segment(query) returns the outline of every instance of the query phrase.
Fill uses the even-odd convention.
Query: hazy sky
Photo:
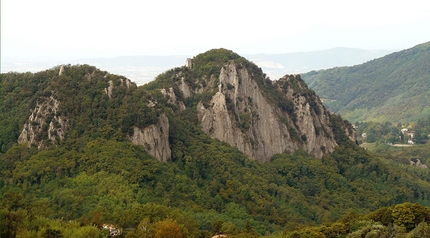
[[[228,48],[240,54],[271,53],[282,53],[321,50],[337,47],[348,47],[366,49],[405,49],[430,40],[430,2],[422,0],[397,1],[359,0],[342,0],[249,1],[221,0],[213,1],[181,0],[102,0],[1,0],[1,59],[71,59],[120,56],[129,55],[195,55],[213,48]]]

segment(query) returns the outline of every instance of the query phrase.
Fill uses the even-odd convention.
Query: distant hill
[[[160,74],[172,68],[184,65],[187,58],[193,58],[189,55],[154,56],[148,55],[141,55],[137,56],[124,56],[109,58],[91,58],[68,61],[64,60],[22,61],[3,60],[1,69],[3,74],[11,71],[18,72],[38,72],[62,64],[89,64],[108,71],[111,73],[122,75],[132,80],[138,85],[144,84],[154,80]],[[243,55],[245,57],[263,69],[264,72],[272,79],[276,79],[280,78],[286,74],[294,74],[329,68],[337,66],[350,66],[362,63],[385,55],[394,52],[386,50],[367,50],[348,48],[334,48],[329,50],[275,54],[253,54]]]
[[[327,108],[352,122],[359,121],[373,121],[380,122],[384,121],[399,122],[405,122],[416,121],[430,115],[430,41],[406,50],[396,52],[380,58],[358,65],[350,67],[338,67],[330,69],[310,72],[302,75],[303,79],[308,83],[309,87],[315,91],[323,100]]]
[[[313,70],[317,70],[326,69],[334,67],[347,66],[351,66],[369,61],[386,55],[393,52],[388,50],[369,50],[339,47],[325,50],[305,52],[299,52],[280,54],[266,54],[244,55],[248,58],[262,68],[265,73],[273,79],[278,79],[287,73],[290,74],[304,73]]]

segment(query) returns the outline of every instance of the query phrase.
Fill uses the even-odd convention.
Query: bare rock
[[[60,102],[51,95],[50,97],[43,97],[38,100],[35,108],[31,110],[31,114],[28,120],[24,125],[24,127],[18,139],[18,144],[27,144],[28,146],[35,145],[40,149],[45,147],[45,142],[49,142],[55,145],[65,138],[68,126],[68,119],[64,116],[58,114],[58,110]]]
[[[162,162],[168,162],[171,158],[171,151],[169,141],[169,122],[167,117],[164,113],[159,116],[159,120],[156,124],[150,125],[142,129],[137,127],[133,127],[133,135],[130,139],[132,143],[138,145],[142,145],[148,153],[156,158]]]
[[[276,153],[292,152],[301,149],[320,158],[326,153],[332,152],[337,145],[330,127],[329,114],[324,108],[320,100],[316,97],[311,107],[309,99],[297,92],[291,87],[285,87],[290,80],[297,87],[302,87],[302,90],[308,90],[306,85],[301,83],[300,76],[294,75],[287,75],[278,82],[272,82],[283,92],[285,97],[293,103],[295,118],[278,107],[270,103],[263,94],[255,80],[245,67],[237,67],[233,62],[220,69],[218,92],[212,97],[209,106],[205,107],[202,102],[196,107],[203,131],[212,137],[228,143],[236,147],[245,154],[254,159],[267,162]]]

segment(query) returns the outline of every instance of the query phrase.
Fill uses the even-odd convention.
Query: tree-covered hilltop
[[[401,122],[405,123],[422,119],[430,115],[430,64],[430,42],[426,42],[409,49],[390,54],[381,58],[373,60],[363,64],[350,67],[340,67],[324,70],[310,72],[302,75],[304,80],[308,83],[310,88],[314,90],[325,101],[325,105],[332,111],[341,115],[345,118],[353,122],[358,121],[370,121],[381,122],[388,121],[397,123]]]
[[[38,73],[10,73],[1,75],[1,103],[2,112],[0,121],[2,150],[0,154],[0,225],[1,237],[105,237],[114,234],[102,224],[112,224],[122,237],[207,237],[225,233],[232,237],[255,237],[286,233],[300,226],[320,225],[340,220],[349,210],[361,214],[407,202],[430,206],[430,173],[428,169],[398,163],[394,160],[380,158],[368,153],[348,138],[351,128],[340,116],[327,114],[316,96],[297,75],[273,83],[265,77],[261,70],[250,62],[228,50],[214,50],[195,57],[193,68],[181,67],[167,71],[150,84],[138,87],[122,76],[112,75],[88,65],[60,66]],[[253,76],[256,83],[246,90],[261,90],[268,106],[276,108],[273,118],[283,118],[277,123],[289,129],[284,137],[295,135],[293,141],[299,145],[310,143],[312,135],[325,135],[327,140],[335,141],[337,146],[319,158],[299,147],[293,152],[276,153],[265,163],[249,157],[237,147],[216,138],[204,130],[198,108],[210,109],[215,103],[212,97],[222,90],[231,100],[234,91],[245,84],[245,77],[236,77],[237,85],[224,80],[227,73],[236,71]],[[253,125],[262,123],[264,116],[248,118],[263,101],[252,97],[243,97],[231,101],[225,100],[225,115],[240,123],[231,123],[243,134],[249,133]],[[312,116],[323,116],[329,124],[325,126],[314,120],[309,134],[290,128],[299,128],[307,113]],[[153,135],[167,135],[169,160],[162,162],[153,151],[164,139]],[[246,143],[252,144],[250,135]]]
[[[272,155],[288,151],[293,152],[300,148],[319,157],[326,153],[333,151],[335,146],[342,143],[345,138],[341,136],[334,136],[345,134],[350,139],[354,137],[351,125],[343,120],[337,121],[336,116],[330,114],[324,107],[314,92],[308,88],[299,75],[287,75],[276,81],[272,81],[253,63],[231,51],[223,49],[214,49],[193,57],[191,66],[172,69],[158,76],[155,81],[141,87],[151,92],[161,92],[168,97],[168,106],[173,110],[175,115],[187,114],[189,120],[200,126],[206,134],[235,146],[251,158],[263,161],[268,161]]]
[[[58,118],[67,118],[67,126],[66,139],[85,137],[93,139],[105,133],[109,138],[118,137],[125,140],[126,133],[133,126],[143,127],[153,123],[158,115],[158,107],[148,108],[145,103],[154,97],[143,90],[138,90],[137,86],[124,77],[110,74],[88,65],[66,65],[57,67],[38,73],[13,73],[1,74],[0,82],[2,87],[0,96],[1,102],[0,129],[0,140],[1,152],[5,153],[11,146],[17,142],[24,126],[31,116],[35,118],[40,116],[41,121],[33,120],[29,123],[35,131],[35,142],[41,142],[45,146],[49,147],[54,141],[59,142],[50,138],[59,135],[48,135],[48,131],[51,121],[56,129],[61,122]],[[39,111],[33,111],[39,105],[42,105]],[[53,105],[55,101],[59,102],[58,108]],[[49,99],[47,104],[43,103]]]
[[[366,237],[376,237],[381,238],[398,237],[417,238],[430,237],[430,208],[422,206],[418,204],[408,203],[404,203],[388,207],[382,207],[375,211],[362,215],[358,215],[352,210],[336,222],[332,223],[328,223],[318,226],[313,226],[301,227],[285,231],[280,235],[269,236],[273,238],[289,237],[310,237],[314,238],[339,237],[357,238]]]

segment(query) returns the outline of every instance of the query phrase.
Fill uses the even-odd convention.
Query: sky
[[[1,0],[1,60],[75,59],[111,57],[137,55],[195,55],[214,48],[226,48],[241,54],[267,54],[314,51],[340,47],[357,48],[371,50],[399,50],[409,48],[421,43],[430,41],[430,1],[416,0],[403,1],[393,0],[348,0],[309,0],[281,1],[273,0],[255,1],[219,0],[215,1],[179,0],[102,0]]]

